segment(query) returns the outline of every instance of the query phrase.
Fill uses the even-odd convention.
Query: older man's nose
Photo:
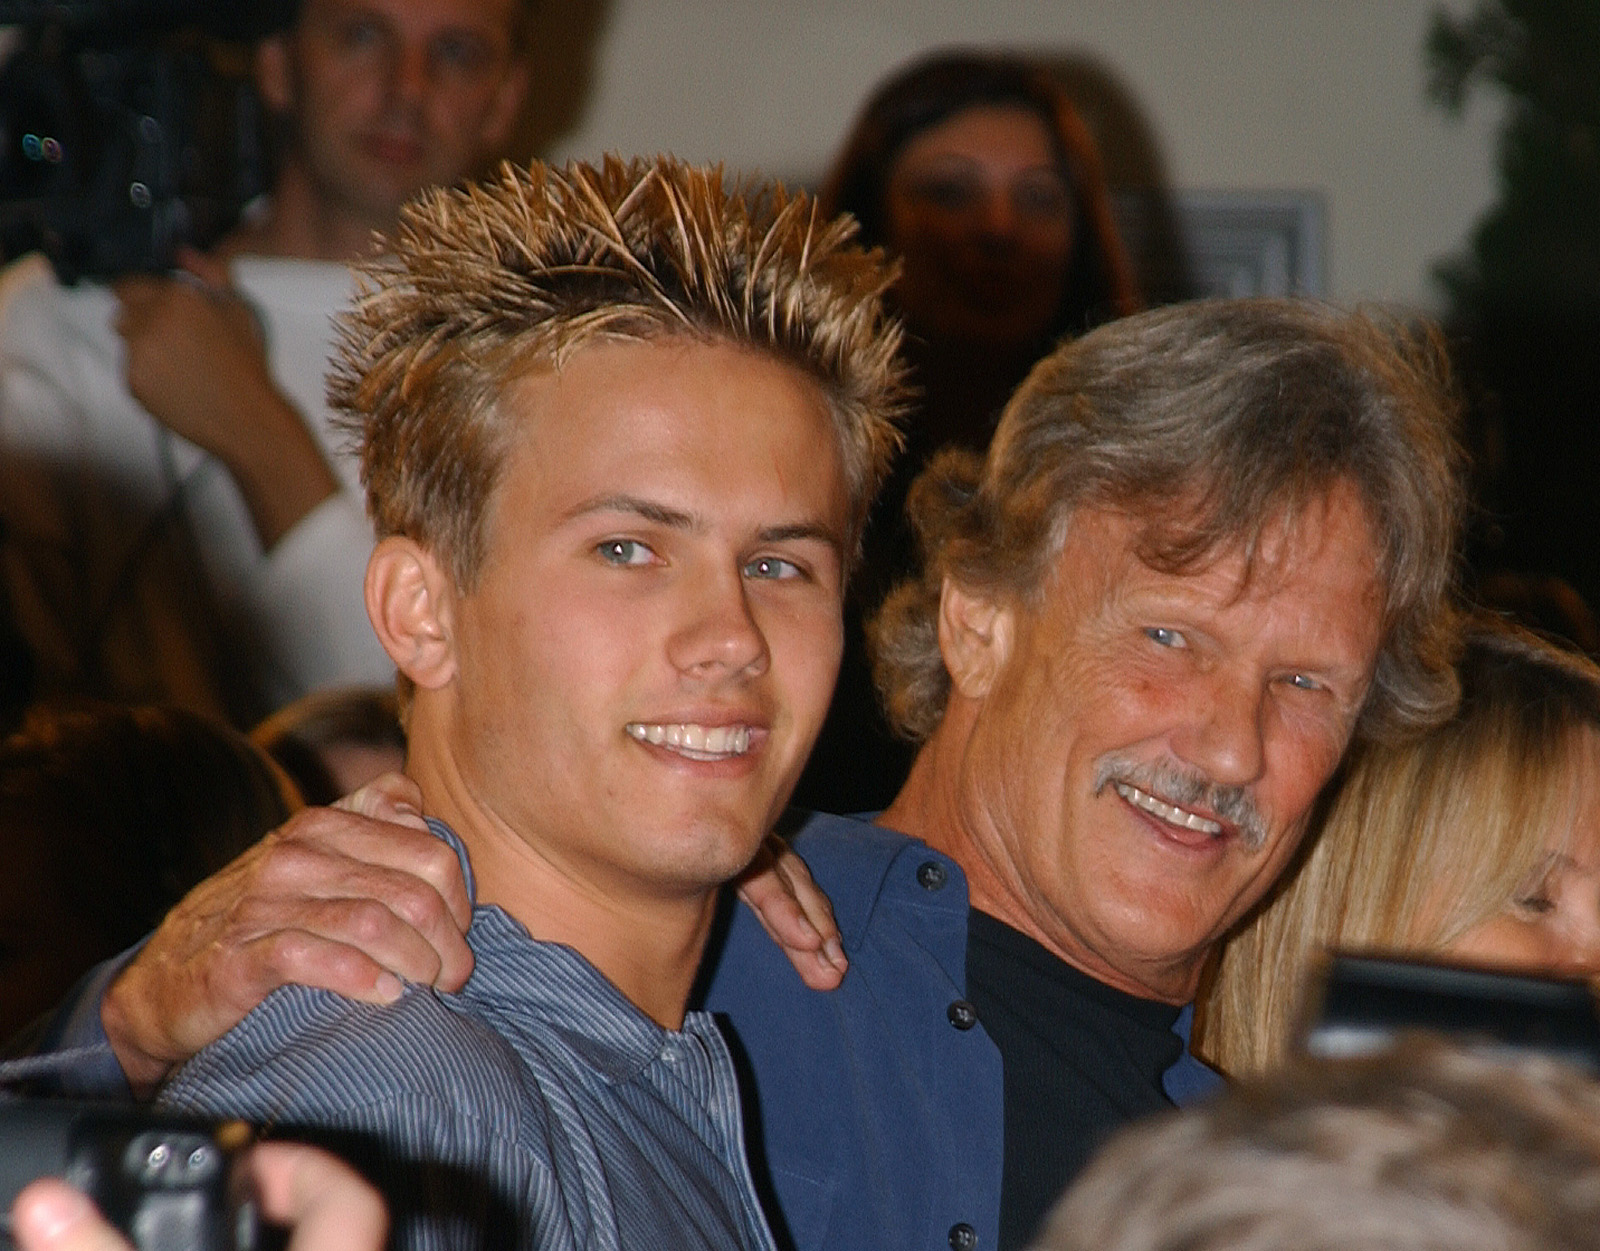
[[[1204,772],[1211,781],[1222,785],[1245,786],[1259,780],[1264,760],[1264,698],[1259,688],[1220,675],[1197,692],[1185,726],[1174,736],[1173,749],[1188,764]]]

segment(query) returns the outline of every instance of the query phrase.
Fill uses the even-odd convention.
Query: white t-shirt
[[[21,631],[36,653],[43,692],[84,690],[126,700],[168,700],[249,721],[308,691],[329,684],[392,681],[393,669],[366,620],[361,583],[373,536],[362,506],[355,457],[333,425],[323,395],[334,313],[350,299],[352,275],[343,265],[324,262],[244,256],[231,266],[235,287],[255,308],[265,331],[271,373],[323,447],[344,488],[303,518],[265,553],[238,487],[220,461],[163,428],[129,395],[124,380],[124,344],[112,327],[118,301],[103,285],[62,287],[42,257],[31,255],[0,272],[0,561]]]

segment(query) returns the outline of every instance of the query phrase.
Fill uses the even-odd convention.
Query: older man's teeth
[[[629,735],[639,741],[669,748],[691,759],[712,760],[741,755],[748,751],[751,732],[749,726],[723,726],[711,727],[684,723],[662,724],[629,723],[625,728]]]
[[[1169,823],[1211,835],[1220,835],[1223,831],[1221,824],[1165,803],[1127,783],[1117,782],[1113,784],[1117,793],[1131,804]]]

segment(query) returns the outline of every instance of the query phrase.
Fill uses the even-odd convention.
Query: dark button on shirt
[[[918,883],[927,891],[937,891],[943,888],[948,880],[948,875],[943,865],[937,861],[929,860],[924,862],[918,867],[916,875]]]
[[[975,1251],[979,1241],[977,1233],[969,1223],[961,1222],[951,1227],[948,1237],[948,1243],[952,1251]]]
[[[947,1016],[951,1024],[958,1030],[970,1030],[977,1022],[977,1014],[972,1004],[964,1000],[956,1000],[947,1007]]]

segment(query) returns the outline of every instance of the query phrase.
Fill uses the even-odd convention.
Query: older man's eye
[[[804,576],[804,571],[793,562],[775,557],[760,557],[746,564],[743,571],[745,576],[752,579],[779,580],[795,578]]]
[[[639,541],[628,539],[609,539],[597,545],[596,552],[606,563],[620,567],[647,565],[655,559],[655,553],[647,546]]]
[[[1146,637],[1161,647],[1170,648],[1182,648],[1187,646],[1187,641],[1182,633],[1176,630],[1165,627],[1154,626],[1143,629]]]
[[[1321,683],[1308,675],[1301,673],[1294,673],[1287,676],[1288,684],[1300,690],[1314,691],[1323,689]]]

